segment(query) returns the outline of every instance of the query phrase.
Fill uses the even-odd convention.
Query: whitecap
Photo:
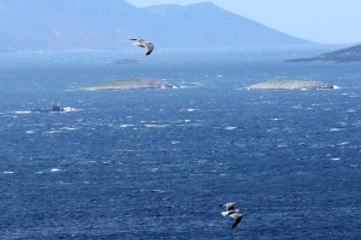
[[[78,128],[72,127],[62,127],[61,130],[73,131],[78,130]]]
[[[122,124],[118,127],[123,128],[129,128],[135,126],[132,124]]]
[[[14,172],[12,171],[3,171],[4,174],[14,174]]]
[[[277,147],[280,148],[287,148],[288,146],[288,144],[284,143],[280,144],[279,143]]]
[[[187,119],[183,120],[177,120],[172,123],[189,123],[193,120]]]
[[[78,109],[70,107],[64,107],[63,110],[63,112],[67,112],[65,113],[72,112],[79,111],[82,109]]]
[[[347,112],[349,113],[353,113],[357,112],[357,109],[348,109]]]
[[[151,192],[162,193],[166,193],[166,191],[158,189],[154,189],[154,190],[149,191]]]
[[[169,125],[163,124],[146,124],[144,125],[148,128],[164,128],[169,127]]]
[[[190,112],[193,112],[200,111],[200,109],[189,108],[184,111]]]
[[[299,105],[295,105],[290,108],[294,109],[302,109],[302,105],[298,104]]]
[[[157,173],[159,169],[157,168],[153,168],[152,167],[151,172],[155,173],[156,171]]]
[[[334,157],[329,159],[332,161],[340,161],[342,159],[339,157]]]
[[[58,168],[53,168],[49,171],[55,173],[55,172],[59,172],[62,170]]]
[[[341,128],[332,128],[331,127],[330,132],[338,132],[344,130]]]
[[[181,143],[180,141],[171,141],[171,144],[174,145]]]
[[[29,111],[15,111],[12,113],[19,114],[29,114],[33,112]]]
[[[350,144],[350,142],[346,142],[348,141],[337,144],[338,146],[342,146]]]
[[[36,132],[33,130],[30,130],[26,131],[26,134],[34,134]]]
[[[235,130],[238,128],[236,127],[228,126],[223,129],[229,131]]]

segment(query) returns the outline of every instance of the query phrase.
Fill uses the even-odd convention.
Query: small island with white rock
[[[175,85],[172,84],[166,81],[157,80],[153,79],[145,78],[125,78],[127,79],[114,80],[90,86],[81,88],[80,90],[87,91],[108,90],[119,90],[140,89],[158,89],[175,88]]]
[[[335,89],[339,88],[335,85],[330,84],[319,81],[296,80],[270,80],[272,81],[267,81],[259,83],[244,87],[244,88],[241,89],[248,90],[303,90],[322,89]]]

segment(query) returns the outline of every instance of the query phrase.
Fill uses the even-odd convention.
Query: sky
[[[130,3],[138,7],[170,3],[174,4],[183,5],[206,1],[211,2],[224,9],[258,22],[266,26],[280,31],[293,36],[321,43],[332,44],[350,44],[361,43],[361,32],[360,28],[361,18],[361,0],[126,0]]]

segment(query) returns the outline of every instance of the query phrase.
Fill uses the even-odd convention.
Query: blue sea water
[[[361,69],[359,64],[305,63],[285,63],[283,59],[292,58],[289,53],[189,52],[159,52],[148,58],[134,54],[130,57],[141,62],[128,64],[108,64],[118,58],[130,58],[119,53],[33,53],[1,54],[0,62],[0,239],[186,239],[361,239]],[[83,92],[76,89],[85,86],[125,77],[148,77],[167,80],[182,87],[175,89]],[[272,79],[318,80],[338,85],[341,89],[312,91],[252,91],[240,90],[246,85]],[[232,219],[223,218],[219,204],[234,200],[245,215],[240,225],[231,231]],[[59,113],[31,113],[30,109],[51,107],[55,102],[72,111]]]

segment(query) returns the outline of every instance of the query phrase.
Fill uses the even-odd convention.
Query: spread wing
[[[146,55],[150,55],[154,49],[154,44],[150,43],[146,43],[146,46],[147,50]]]
[[[230,202],[223,205],[225,206],[227,211],[231,210],[235,210],[235,202]]]
[[[235,228],[241,221],[243,217],[243,215],[237,215],[239,214],[235,215],[237,214],[233,214],[229,216],[236,219],[235,220],[235,221],[232,226],[231,229]]]

